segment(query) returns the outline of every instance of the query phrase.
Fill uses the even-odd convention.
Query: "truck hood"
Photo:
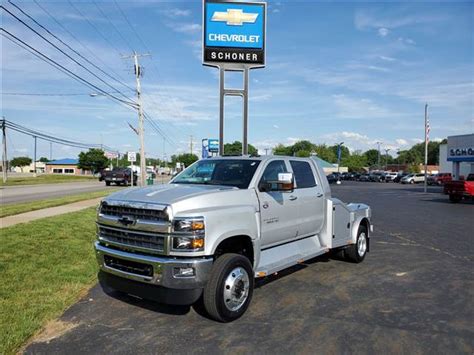
[[[105,198],[104,201],[126,201],[135,202],[154,203],[168,205],[181,201],[185,199],[220,191],[239,190],[235,187],[210,185],[177,184],[165,184],[141,188],[129,188],[112,194]]]

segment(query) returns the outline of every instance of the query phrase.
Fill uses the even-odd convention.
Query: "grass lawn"
[[[33,211],[45,208],[59,206],[80,201],[92,199],[106,196],[118,190],[118,188],[114,188],[112,189],[108,188],[107,190],[94,192],[90,192],[67,196],[63,197],[40,200],[23,203],[12,204],[3,206],[4,205],[0,206],[0,218],[26,212]]]
[[[0,354],[15,354],[23,344],[48,321],[58,317],[96,282],[97,266],[93,249],[93,241],[95,237],[95,208],[90,208],[83,211],[43,219],[6,228],[0,230],[0,345]]]
[[[83,181],[87,181],[98,180],[98,177],[88,176],[76,176],[48,174],[43,174],[36,177],[29,176],[25,177],[15,177],[9,176],[5,185],[1,179],[0,182],[0,186],[30,185],[41,184],[48,184],[68,182]]]

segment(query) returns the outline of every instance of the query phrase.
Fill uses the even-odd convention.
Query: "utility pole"
[[[193,154],[193,137],[194,136],[190,135],[190,154]]]
[[[429,132],[428,113],[428,104],[425,104],[425,150],[424,169],[424,193],[427,193],[427,175],[428,155],[428,142],[429,138],[428,136]]]
[[[134,71],[136,79],[137,108],[138,110],[138,126],[140,146],[140,185],[144,188],[146,181],[146,159],[145,155],[144,134],[144,117],[142,104],[141,99],[141,89],[140,78],[142,75],[142,70],[139,64],[138,59],[139,57],[150,56],[150,54],[137,54],[135,51],[132,55],[121,57],[124,58],[133,58],[134,62]]]
[[[3,145],[2,160],[2,167],[3,183],[6,183],[7,179],[7,155],[6,136],[6,123],[5,118],[3,115],[2,126],[2,141]]]
[[[381,168],[380,167],[380,145],[383,143],[381,142],[376,142],[376,143],[378,146],[378,150],[377,165],[377,169]]]
[[[37,147],[37,137],[35,136],[33,136],[34,140],[34,151],[33,168],[33,176],[36,177],[36,163]]]

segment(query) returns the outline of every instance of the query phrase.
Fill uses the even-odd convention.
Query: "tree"
[[[341,159],[341,166],[345,166],[348,167],[349,171],[354,172],[360,172],[364,169],[363,168],[367,166],[367,159],[365,155],[355,153],[353,154],[345,157]]]
[[[49,159],[45,157],[40,157],[39,162],[41,162],[45,163],[49,162]]]
[[[343,145],[341,147],[341,161],[346,158],[350,156],[350,152],[348,148]],[[329,149],[332,150],[332,151],[336,157],[336,162],[337,160],[338,145],[332,145],[334,146],[330,146]]]
[[[237,156],[242,154],[242,143],[238,141],[234,141],[233,143],[228,143],[224,144],[224,155],[230,155]],[[248,147],[248,151],[250,155],[257,155],[258,151],[253,145],[249,144]]]
[[[315,146],[314,150],[318,157],[330,163],[336,163],[337,161],[337,155],[328,147],[324,144],[320,145],[315,145]]]
[[[178,162],[184,164],[185,167],[188,167],[199,159],[197,155],[189,153],[183,153],[185,154],[176,155],[172,155],[171,160],[174,165]]]
[[[104,155],[104,151],[100,149],[94,149],[90,149],[86,152],[81,152],[79,155],[79,160],[78,167],[81,169],[89,170],[95,173],[103,169],[107,166],[109,162],[108,158]]]
[[[287,156],[291,155],[291,147],[287,147],[282,144],[278,144],[273,150],[273,153],[274,155]]]
[[[309,157],[310,155],[310,151],[304,150],[300,150],[295,153],[296,158],[297,157]]]
[[[377,149],[370,149],[364,153],[364,155],[367,161],[367,164],[369,167],[374,166],[378,164],[378,159],[379,153]],[[381,162],[382,164],[382,161]]]
[[[20,167],[20,168],[23,173],[23,167],[30,165],[32,161],[32,159],[28,157],[14,157],[11,161],[11,166],[16,167]]]

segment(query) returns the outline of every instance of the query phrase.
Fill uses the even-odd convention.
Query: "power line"
[[[124,86],[133,91],[135,89],[123,82],[124,81],[123,77],[122,77],[109,66],[91,50],[84,44],[70,31],[61,23],[44,7],[39,4],[37,0],[33,0],[38,7],[46,14],[60,27],[74,39],[78,43],[86,50],[88,51],[91,56],[92,56],[98,61],[105,67],[109,69],[111,73],[117,76],[120,80],[112,76],[110,76],[112,79]]]
[[[108,22],[114,29],[122,40],[122,41],[126,43],[126,44],[132,52],[133,50],[133,48],[128,41],[122,34],[115,25],[110,19],[107,15],[108,14],[104,13],[97,3],[98,2],[93,1],[93,3],[95,6],[99,11],[103,17],[105,17]]]
[[[128,100],[131,100],[127,96],[113,86],[108,83],[99,76],[86,67],[81,63],[50,41],[29,25],[21,19],[7,9],[2,6],[0,6],[5,11],[14,18],[41,38],[67,57],[71,60],[89,73],[107,86]],[[134,102],[130,101],[129,104],[135,104]]]
[[[102,144],[97,144],[85,143],[57,137],[50,134],[47,134],[40,131],[31,129],[26,127],[12,122],[5,119],[3,119],[2,122],[6,127],[14,131],[34,137],[47,141],[58,144],[70,146],[78,148],[88,149],[93,148],[99,149],[100,148],[106,151],[117,152],[117,150]]]
[[[80,11],[70,0],[68,0],[69,5],[91,26],[102,38],[105,41],[120,55],[120,51],[110,42],[108,38],[104,36],[100,30]]]
[[[88,93],[30,93],[10,92],[1,92],[1,95],[16,96],[65,96],[89,96],[92,94]]]
[[[108,97],[116,101],[131,107],[135,108],[136,104],[121,99],[113,95],[106,92],[102,89],[91,83],[85,79],[72,72],[68,69],[63,66],[44,54],[40,51],[24,42],[19,38],[3,28],[0,28],[1,31],[3,31],[2,36],[3,36],[12,42],[27,50],[34,55],[57,69],[61,71],[75,80],[93,89],[98,91]]]

